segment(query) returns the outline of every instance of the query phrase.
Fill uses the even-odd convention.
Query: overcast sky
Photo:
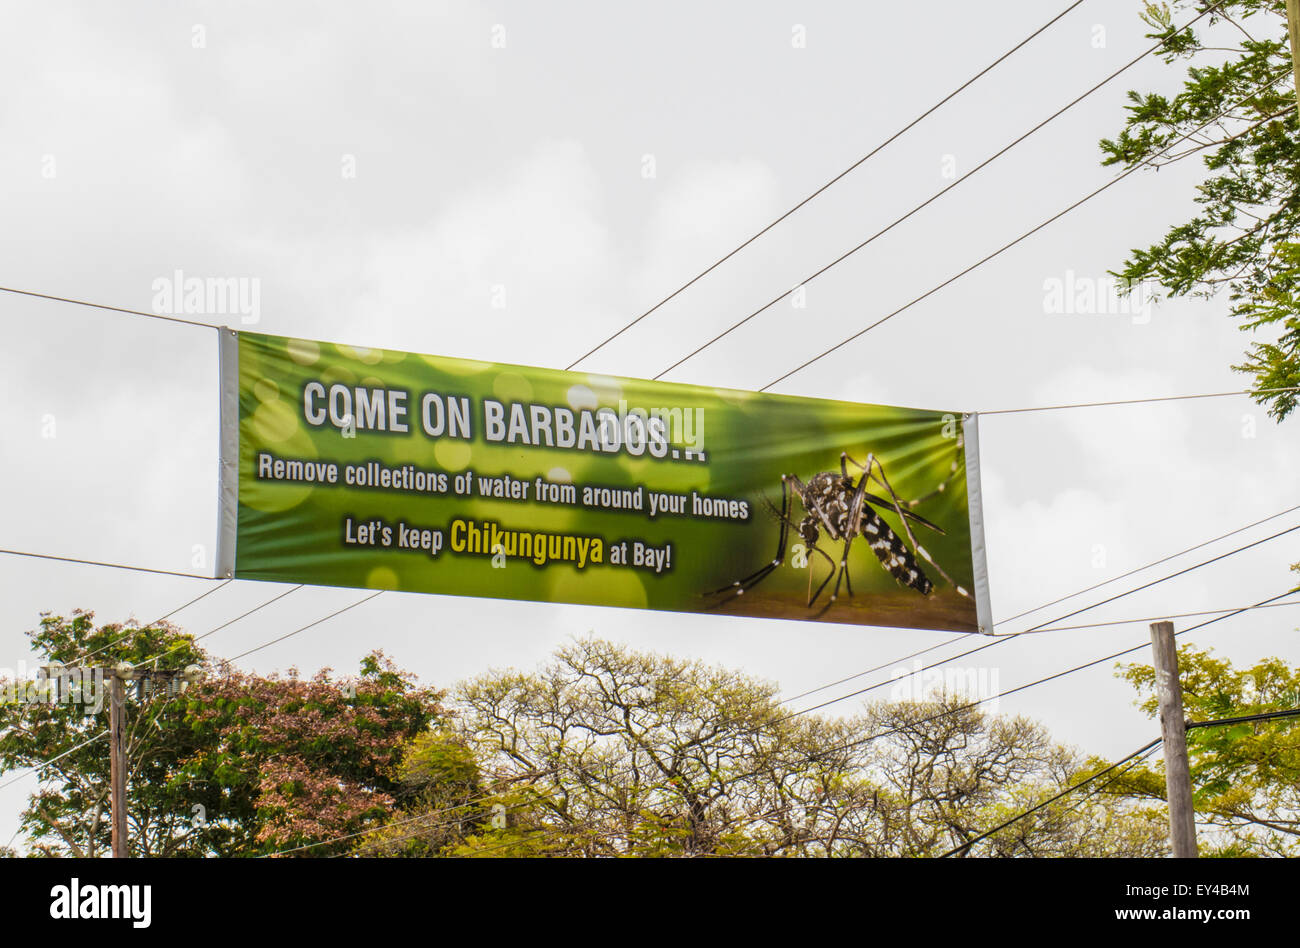
[[[848,165],[1042,23],[1067,2],[885,4],[784,2],[551,3],[44,3],[9,7],[0,50],[0,285],[150,311],[154,281],[174,274],[259,280],[261,332],[562,368]],[[211,548],[216,524],[216,340],[214,331],[0,293],[3,429],[1,547],[189,572],[195,545]],[[1163,302],[1144,316],[1045,312],[1049,280],[1096,279],[1189,214],[1197,166],[1137,174],[1003,256],[775,388],[793,394],[940,409],[974,410],[1241,389],[1249,380],[1229,370],[1247,344],[1222,299]],[[1007,617],[1297,504],[1297,421],[1278,426],[1246,398],[985,417],[981,442],[993,615]],[[1150,45],[1132,0],[1092,0],[764,239],[582,364],[591,371],[648,378],[949,183]],[[586,633],[744,669],[795,694],[954,636],[942,633],[390,593],[249,658],[247,669],[351,670],[376,646],[439,687],[495,666],[533,667],[569,638]],[[926,210],[807,287],[805,310],[783,302],[668,375],[673,380],[755,389],[935,285],[1106,181],[1096,141],[1119,130],[1127,88],[1174,90],[1181,73],[1149,58]],[[100,621],[153,620],[209,587],[201,581],[0,556],[0,666],[16,668],[40,612],[92,608]],[[1001,701],[998,711],[1030,714],[1085,752],[1121,756],[1158,733],[1107,664]],[[1085,615],[1100,621],[1250,604],[1288,589],[1300,548],[1294,534]],[[1145,623],[1025,637],[957,663],[1003,689],[1148,639]],[[215,655],[234,655],[356,600],[353,589],[305,589],[205,640]],[[1238,663],[1276,654],[1296,662],[1297,610],[1273,608],[1229,619],[1192,635]],[[200,634],[284,590],[271,584],[234,582],[176,619]],[[1294,513],[1148,573],[1152,578],[1300,522]],[[0,844],[33,786],[31,778],[0,792]],[[1034,615],[1039,622],[1128,587],[1123,584]]]

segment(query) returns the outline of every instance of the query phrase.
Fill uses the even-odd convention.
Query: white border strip
[[[963,416],[963,431],[965,447],[967,485],[967,499],[970,525],[974,591],[979,633],[993,635],[993,625],[989,586],[979,461],[978,413],[968,413]]]
[[[224,327],[218,327],[220,401],[219,428],[220,438],[219,461],[219,514],[217,551],[215,561],[216,578],[231,579],[234,575],[238,504],[239,422],[239,382],[238,331]]]

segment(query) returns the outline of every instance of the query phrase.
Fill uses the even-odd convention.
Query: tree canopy
[[[224,667],[174,625],[95,624],[89,612],[44,617],[31,637],[38,654],[71,665],[84,660],[163,667],[202,662],[209,677],[183,692],[132,694],[127,710],[129,851],[140,856],[254,856],[258,855],[807,857],[830,856],[1153,856],[1167,852],[1163,776],[1158,766],[1128,765],[1085,789],[1053,798],[1109,765],[1055,741],[1043,726],[1023,717],[993,714],[960,693],[937,691],[915,701],[874,701],[845,716],[793,712],[773,683],[701,661],[643,652],[600,638],[574,639],[535,671],[497,670],[471,678],[445,693],[423,685],[378,652],[364,657],[357,676],[258,675]],[[105,707],[68,701],[20,700],[0,705],[0,770],[47,763],[21,817],[33,855],[104,855],[109,844]],[[1300,836],[1300,727],[1281,721],[1189,731],[1195,800],[1207,852],[1232,855],[1295,855]],[[1208,652],[1185,646],[1180,653],[1188,718],[1210,720],[1298,706],[1300,670],[1273,658],[1241,671]],[[1136,664],[1122,669],[1147,714],[1156,715],[1152,667]]]
[[[1300,724],[1293,718],[1220,727],[1196,728],[1188,731],[1188,751],[1202,854],[1300,856]],[[1247,669],[1237,669],[1208,650],[1186,645],[1178,650],[1186,718],[1192,722],[1231,718],[1300,707],[1300,670],[1277,658],[1268,658]],[[1132,796],[1163,800],[1166,791],[1162,768],[1142,768],[1127,774],[1119,790]],[[1148,665],[1127,665],[1121,675],[1139,691],[1141,709],[1154,718],[1158,713],[1154,669]]]
[[[582,639],[557,650],[552,661],[536,672],[496,671],[468,681],[453,692],[454,727],[480,759],[484,784],[507,813],[503,825],[486,825],[453,848],[456,854],[658,856],[936,856],[969,842],[983,831],[1053,795],[1070,781],[1101,766],[1052,741],[1044,728],[1024,718],[998,717],[969,706],[968,697],[942,693],[920,702],[878,702],[847,718],[794,713],[779,701],[776,685],[698,661],[637,652],[601,639]],[[1152,807],[1087,798],[1063,801],[969,848],[972,855],[1149,855],[1163,852],[1164,824]]]
[[[167,622],[141,627],[131,623],[95,626],[92,613],[79,611],[68,617],[45,615],[30,636],[34,652],[67,665],[113,666],[122,662],[166,669],[201,664],[208,676],[182,693],[127,693],[128,821],[131,854],[145,856],[258,855],[357,833],[381,821],[404,789],[396,771],[408,742],[445,718],[440,692],[421,687],[378,652],[364,658],[358,676],[338,678],[325,669],[310,679],[246,674],[214,662],[188,635]],[[95,706],[72,700],[18,701],[0,705],[0,771],[46,764],[21,819],[35,854],[97,856],[109,848],[107,702]],[[350,849],[348,842],[311,847],[307,854],[325,855]]]
[[[1172,296],[1227,296],[1233,314],[1253,337],[1237,370],[1251,374],[1257,400],[1279,421],[1295,409],[1300,392],[1269,390],[1300,387],[1300,157],[1295,92],[1284,0],[1174,0],[1173,4],[1146,2],[1143,14],[1151,38],[1164,40],[1161,54],[1167,63],[1186,67],[1182,88],[1174,93],[1130,91],[1125,125],[1115,138],[1102,140],[1103,164],[1130,167],[1147,162],[1156,168],[1199,156],[1207,173],[1195,192],[1197,211],[1189,220],[1171,227],[1159,242],[1134,250],[1115,275],[1131,286],[1155,284]],[[1213,7],[1214,11],[1196,28],[1178,31],[1191,15]],[[1189,135],[1166,155],[1164,150]]]

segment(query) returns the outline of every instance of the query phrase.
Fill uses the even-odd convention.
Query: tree
[[[400,789],[385,824],[365,834],[357,842],[352,854],[360,856],[414,857],[443,855],[459,846],[464,840],[490,821],[492,814],[491,804],[485,803],[479,765],[472,751],[460,737],[448,729],[419,733],[405,744],[396,774]]]
[[[35,854],[97,857],[109,849],[109,758],[107,752],[107,681],[93,676],[75,689],[68,687],[55,697],[28,681],[5,682],[9,699],[0,709],[0,771],[46,765],[20,821]],[[171,703],[157,697],[141,705],[133,701],[126,739],[133,789],[127,818],[138,848],[134,851],[172,855],[185,848],[191,816],[173,783],[161,772],[182,747],[184,734],[155,727],[155,713]],[[136,663],[168,651],[160,666],[173,669],[204,660],[202,654],[172,626],[164,622],[143,629],[129,623],[95,626],[91,612],[76,611],[68,618],[43,614],[38,629],[28,633],[34,651],[44,659],[72,665],[88,654],[101,667],[124,661]]]
[[[45,614],[30,636],[35,653],[68,665],[112,666],[122,661],[167,669],[202,664],[209,677],[182,693],[127,696],[128,822],[131,854],[145,856],[236,856],[264,854],[359,833],[382,821],[404,789],[395,771],[408,740],[446,722],[438,691],[421,687],[378,652],[364,658],[359,677],[336,678],[326,669],[308,681],[243,673],[214,662],[189,636],[170,623],[94,625],[92,612],[77,611],[67,618]],[[88,707],[74,700],[17,701],[0,707],[0,771],[46,764],[21,819],[34,854],[101,856],[109,846],[108,804],[107,703]],[[307,855],[347,852],[355,841],[350,839],[299,851]]]
[[[187,693],[177,721],[191,733],[193,746],[177,760],[175,778],[200,796],[223,830],[223,855],[255,855],[294,849],[305,855],[324,856],[350,851],[356,837],[385,819],[404,789],[397,771],[407,741],[445,723],[438,690],[416,687],[413,677],[376,652],[363,659],[358,677],[337,679],[326,668],[309,680],[242,673],[227,668]]]
[[[1130,91],[1127,121],[1117,138],[1102,140],[1103,164],[1129,167],[1149,161],[1156,168],[1199,155],[1209,175],[1196,189],[1197,213],[1188,221],[1171,228],[1160,242],[1135,250],[1115,275],[1131,287],[1153,282],[1171,296],[1212,296],[1224,290],[1242,329],[1264,337],[1250,342],[1244,362],[1233,367],[1253,376],[1255,397],[1279,422],[1295,409],[1299,393],[1266,390],[1300,386],[1300,152],[1285,0],[1174,0],[1172,5],[1146,2],[1143,18],[1153,30],[1148,37],[1165,41],[1160,54],[1168,64],[1184,63],[1188,66],[1182,90],[1171,96]],[[1177,32],[1177,24],[1212,6],[1216,8],[1199,28]],[[1160,158],[1162,151],[1191,132],[1191,137]]]
[[[1203,855],[1300,856],[1300,723],[1291,718],[1230,726],[1197,728],[1187,732],[1195,811],[1202,830],[1200,843]],[[1194,721],[1213,720],[1300,707],[1300,669],[1272,657],[1241,671],[1209,651],[1188,645],[1179,648],[1179,665],[1187,719]],[[1163,769],[1142,767],[1126,775],[1119,790],[1139,799],[1164,800],[1165,788]],[[1134,664],[1125,666],[1120,675],[1139,691],[1141,709],[1154,718],[1158,713],[1153,666]]]
[[[1054,744],[1042,728],[1023,719],[989,716],[954,694],[917,702],[883,702],[845,720],[792,712],[779,702],[775,685],[703,663],[641,653],[598,639],[583,639],[557,650],[553,660],[536,673],[494,672],[474,679],[455,689],[456,728],[479,755],[490,800],[506,807],[507,826],[484,826],[453,850],[459,855],[820,856],[939,855],[1060,790],[1063,784],[1100,766]],[[1147,855],[1163,851],[1163,823],[1150,812],[1122,801],[1107,808],[1088,798],[1064,801],[971,848],[974,855],[1072,854]]]
[[[883,789],[877,807],[893,855],[937,856],[959,848],[960,856],[1044,856],[1131,857],[1166,854],[1164,816],[1151,806],[1082,789],[1015,821],[987,838],[966,846],[985,832],[1028,811],[1106,766],[1104,759],[1083,759],[1076,751],[1053,741],[1044,727],[1025,718],[989,715],[961,694],[943,693],[923,702],[875,702],[853,726],[855,731],[884,735],[872,743],[860,766],[878,778]]]

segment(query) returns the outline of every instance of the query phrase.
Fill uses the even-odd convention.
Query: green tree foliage
[[[365,834],[356,844],[353,854],[362,856],[413,857],[444,855],[456,849],[464,840],[490,821],[493,806],[484,796],[479,765],[472,751],[458,735],[446,728],[419,733],[407,743],[396,772],[399,788],[395,795],[396,806],[383,826]]]
[[[1082,759],[1075,750],[1054,742],[1044,727],[1022,717],[994,716],[972,707],[968,695],[942,694],[923,702],[874,702],[850,727],[856,733],[886,735],[871,744],[859,765],[883,787],[875,808],[882,835],[882,854],[932,856],[944,854],[1015,818],[1011,825],[957,853],[962,856],[1027,857],[1127,857],[1164,855],[1167,847],[1163,812],[1148,804],[1079,790],[1022,818],[1016,818],[1106,766],[1102,759]]]
[[[1300,856],[1300,723],[1291,718],[1221,727],[1196,728],[1188,731],[1188,749],[1202,854],[1208,855]],[[1200,721],[1237,717],[1300,707],[1300,670],[1274,657],[1241,671],[1207,650],[1185,645],[1178,650],[1187,720]],[[1162,768],[1141,768],[1126,775],[1120,790],[1138,798],[1163,799],[1166,793]],[[1120,672],[1140,693],[1139,707],[1154,718],[1159,714],[1153,667],[1133,663]]]
[[[88,701],[98,698],[96,705],[73,700],[46,701],[26,682],[5,683],[8,701],[0,707],[0,772],[51,763],[39,776],[22,817],[22,827],[31,840],[34,854],[94,857],[106,853],[110,842],[107,683],[90,679],[80,691]],[[187,800],[168,776],[169,764],[182,749],[185,735],[157,724],[157,713],[165,708],[174,714],[173,704],[157,697],[142,704],[133,700],[125,741],[132,766],[132,798],[128,817],[139,854],[177,855],[186,848],[192,829]],[[112,666],[122,661],[136,663],[168,651],[159,667],[177,669],[203,661],[203,654],[173,626],[162,622],[144,629],[131,624],[95,626],[92,613],[77,611],[67,618],[43,614],[38,629],[28,633],[33,651],[43,659],[75,665],[80,657],[91,653],[95,665]]]
[[[458,855],[819,856],[937,856],[1059,791],[1062,785],[1098,766],[1053,743],[1042,728],[1024,719],[989,716],[954,694],[919,702],[871,704],[861,715],[843,719],[807,714],[795,716],[779,702],[775,686],[705,663],[636,652],[609,642],[589,638],[564,647],[538,673],[495,672],[471,680],[455,691],[455,726],[482,761],[483,781],[507,813],[506,826],[485,825],[452,850]],[[1054,805],[971,848],[972,855],[1148,855],[1164,851],[1162,822],[1141,806],[1087,798]]]
[[[1295,99],[1284,0],[1175,0],[1172,5],[1146,3],[1143,18],[1152,28],[1151,39],[1165,39],[1162,55],[1167,63],[1187,65],[1183,89],[1173,94],[1131,91],[1126,123],[1118,137],[1101,141],[1105,164],[1129,167],[1147,161],[1156,167],[1200,156],[1208,175],[1196,190],[1197,213],[1145,249],[1136,249],[1115,276],[1131,285],[1156,283],[1170,295],[1211,296],[1225,290],[1242,329],[1261,336],[1250,343],[1243,363],[1233,368],[1253,375],[1256,397],[1280,421],[1297,405],[1297,392],[1264,393],[1268,389],[1300,386],[1300,168]],[[1211,5],[1218,8],[1195,29],[1175,33],[1177,26]],[[1208,122],[1208,126],[1165,156],[1155,158],[1164,148]]]
[[[439,692],[421,686],[377,652],[365,658],[357,677],[335,678],[327,669],[309,680],[251,675],[219,666],[189,636],[168,623],[94,625],[92,613],[77,611],[67,618],[44,614],[37,630],[29,634],[36,654],[75,666],[88,654],[96,666],[146,662],[158,668],[181,668],[194,662],[207,668],[207,678],[180,694],[127,694],[128,818],[131,854],[145,856],[257,855],[360,833],[381,822],[405,791],[398,769],[406,742],[445,722]],[[22,823],[34,854],[98,856],[109,847],[108,805],[109,763],[106,738],[78,746],[107,730],[107,703],[93,714],[76,702],[21,701],[0,706],[0,771],[50,762],[23,812]],[[352,840],[302,850],[306,855],[325,855],[350,850]]]

